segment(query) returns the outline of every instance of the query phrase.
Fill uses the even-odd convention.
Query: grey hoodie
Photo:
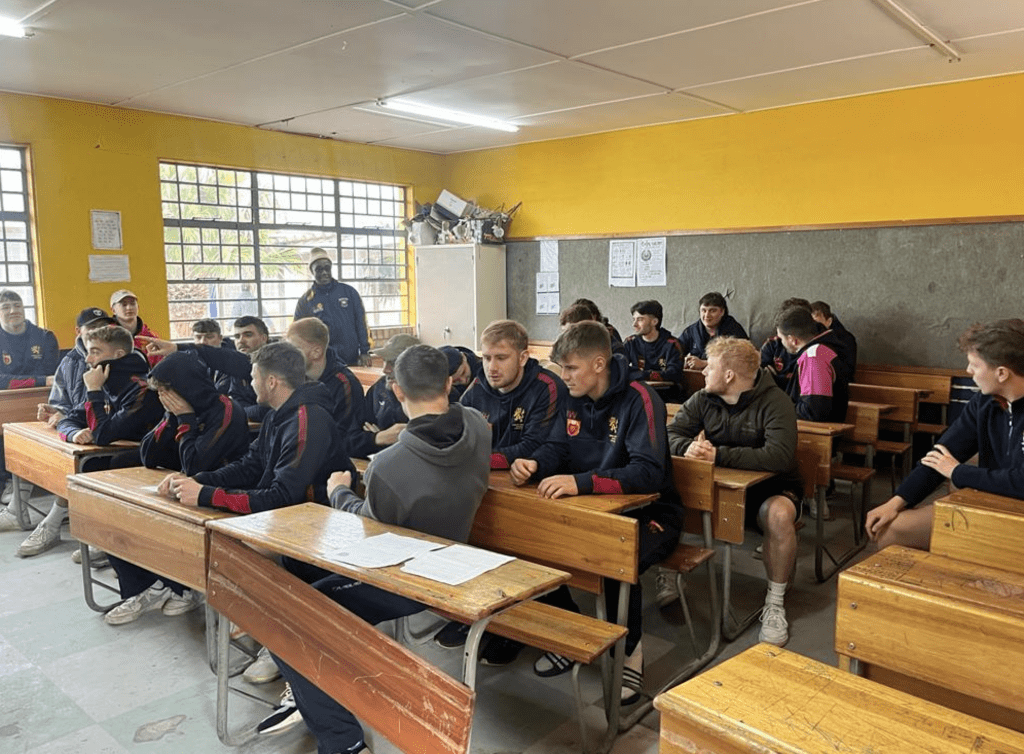
[[[366,499],[362,500],[346,487],[338,487],[331,496],[332,507],[387,523],[460,542],[468,540],[477,509],[488,486],[490,462],[491,431],[482,415],[474,409],[452,403],[445,414],[417,417],[399,434],[398,442],[377,454],[370,463],[365,475]]]

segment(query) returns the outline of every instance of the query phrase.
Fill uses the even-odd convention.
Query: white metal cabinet
[[[415,247],[416,302],[418,335],[422,342],[434,346],[459,345],[478,350],[480,335],[489,323],[507,317],[505,250],[504,245],[460,244]]]

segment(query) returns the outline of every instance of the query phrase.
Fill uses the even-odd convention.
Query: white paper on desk
[[[342,562],[358,567],[367,568],[375,568],[396,565],[434,549],[443,548],[443,544],[398,535],[391,533],[384,533],[360,541],[344,551],[335,554],[336,558]]]
[[[406,563],[401,570],[406,573],[427,578],[450,585],[461,584],[516,558],[463,545],[456,544],[420,555]]]

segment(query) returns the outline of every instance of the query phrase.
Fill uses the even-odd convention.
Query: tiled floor
[[[215,679],[206,662],[203,611],[172,619],[152,612],[133,624],[111,628],[83,601],[80,568],[69,559],[75,547],[65,526],[62,545],[33,559],[21,560],[13,555],[25,534],[17,532],[0,533],[0,754],[105,754],[177,752],[222,754],[230,750],[218,741],[215,730]],[[472,750],[476,754],[557,754],[580,751],[569,676],[544,681],[531,672],[537,651],[527,649],[510,668],[480,668]],[[812,519],[802,535],[797,574],[786,600],[792,638],[787,648],[833,665],[834,579],[820,586],[813,579]],[[654,686],[691,655],[677,604],[661,612],[649,601],[654,592],[653,573],[645,575],[647,685]],[[764,586],[762,564],[751,556],[757,537],[751,537],[736,558],[736,595],[751,609],[763,602]],[[656,754],[659,716],[654,711],[616,741],[613,754]],[[316,752],[315,741],[303,730],[239,747],[240,754]],[[588,668],[581,674],[592,736],[602,722],[597,668]],[[687,588],[700,637],[706,636],[706,578],[697,574]],[[230,710],[239,731],[265,715],[265,707],[233,695]],[[415,650],[450,672],[459,672],[460,651],[440,649],[429,641]],[[723,647],[719,661],[756,643],[756,625],[736,641]],[[849,537],[844,494],[835,498],[839,521],[828,525],[840,537]],[[878,479],[874,486],[876,501],[887,498],[888,479]],[[273,700],[280,691],[279,682],[253,690]],[[396,750],[380,737],[371,747],[379,754]]]

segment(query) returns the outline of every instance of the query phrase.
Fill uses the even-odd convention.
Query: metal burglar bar
[[[11,289],[18,293],[23,299],[27,319],[38,324],[35,295],[33,259],[31,243],[28,189],[27,152],[25,148],[0,145],[0,289]]]
[[[311,284],[308,262],[310,249],[320,247],[334,253],[336,277],[354,286],[360,292],[372,327],[404,325],[409,322],[409,262],[403,220],[405,216],[405,189],[400,186],[174,163],[160,163],[160,172],[171,338],[188,338],[195,319],[210,317],[219,321],[223,330],[229,332],[234,319],[247,314],[263,317],[272,333],[283,333],[292,318],[296,302]]]

